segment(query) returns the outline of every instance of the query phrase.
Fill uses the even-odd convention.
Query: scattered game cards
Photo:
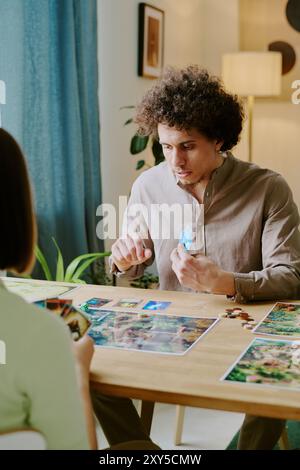
[[[138,306],[142,301],[141,299],[120,299],[117,303],[113,305],[113,307],[130,308],[134,308]]]
[[[171,306],[171,302],[157,301],[148,301],[144,307],[143,306],[143,310],[152,310],[150,311],[165,310],[170,304]]]
[[[51,298],[53,299],[47,299],[35,302],[34,302],[37,306],[41,307],[46,308],[52,312],[60,316],[62,312],[66,306],[70,306],[72,305],[72,301],[73,300],[69,299]]]
[[[257,334],[261,334],[273,336],[281,336],[300,337],[300,304],[288,303],[276,303],[272,309],[260,323],[256,327],[253,332]]]
[[[35,302],[34,303],[41,308],[45,308],[49,310],[62,318],[68,326],[71,332],[72,338],[76,341],[82,337],[87,331],[91,325],[90,320],[79,310],[72,306],[72,300],[68,299],[62,299],[54,298],[52,299],[47,299]]]
[[[99,309],[108,303],[112,301],[112,299],[107,299],[94,297],[90,299],[85,302],[81,305],[85,305],[89,308],[94,309]]]
[[[33,280],[28,281],[27,279],[15,279],[3,277],[1,279],[7,289],[12,292],[22,297],[28,302],[33,302],[49,298],[57,298],[63,295],[65,296],[76,289],[78,289],[78,285],[73,287],[62,285],[58,283],[53,284],[49,283],[40,283]]]
[[[194,344],[218,322],[219,318],[195,317],[177,316],[158,313],[154,314],[145,312],[128,312],[106,311],[102,310],[103,317],[95,317],[92,322],[92,326],[88,334],[93,338],[95,345],[108,348],[113,348],[142,351],[146,352],[181,355],[186,353]]]
[[[258,384],[268,386],[275,386],[285,388],[300,390],[300,341],[279,340],[260,338],[255,338],[226,373],[221,380],[235,382],[240,382],[250,384]]]

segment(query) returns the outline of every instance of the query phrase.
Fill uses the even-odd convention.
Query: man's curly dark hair
[[[152,135],[157,138],[157,125],[161,123],[180,130],[188,130],[193,128],[211,140],[224,141],[220,151],[229,150],[237,144],[242,128],[244,116],[243,106],[237,96],[226,92],[220,80],[216,77],[212,76],[204,69],[196,65],[191,65],[183,69],[178,69],[171,67],[167,68],[164,74],[144,96],[136,110],[135,122],[138,126],[138,134],[143,135]]]

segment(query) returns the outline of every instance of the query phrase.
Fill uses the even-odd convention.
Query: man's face
[[[195,129],[188,130],[181,130],[162,124],[158,124],[158,130],[159,140],[162,146],[164,155],[166,160],[173,172],[183,185],[191,184],[195,184],[206,177],[208,177],[216,166],[218,154],[217,153],[223,143],[209,140]]]

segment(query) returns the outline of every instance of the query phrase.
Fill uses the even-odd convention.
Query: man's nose
[[[181,149],[175,148],[173,148],[172,155],[172,161],[173,167],[181,167],[185,165],[185,157],[184,153]]]

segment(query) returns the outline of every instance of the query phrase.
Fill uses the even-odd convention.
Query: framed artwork
[[[161,75],[163,66],[164,38],[164,11],[145,3],[139,3],[139,45],[138,68],[138,75],[143,77],[152,78],[157,78]]]
[[[282,56],[282,94],[277,98],[271,98],[274,100],[291,100],[292,89],[291,84],[300,77],[300,0],[239,0],[240,30],[240,50],[245,51],[268,51],[266,50],[281,52]]]

